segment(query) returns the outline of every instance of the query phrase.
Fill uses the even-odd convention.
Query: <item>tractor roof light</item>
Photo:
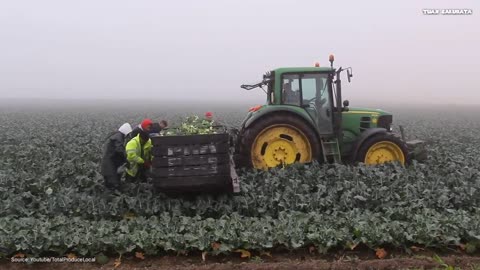
[[[320,67],[320,63],[318,62],[316,62],[315,65],[315,67]]]
[[[331,63],[331,67],[333,68],[334,56],[335,55],[331,54],[329,56],[329,62]]]

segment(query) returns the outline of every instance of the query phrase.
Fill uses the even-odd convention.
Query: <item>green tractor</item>
[[[355,163],[360,162],[370,165],[388,162],[398,162],[405,165],[415,158],[426,157],[423,147],[423,141],[418,140],[406,142],[404,136],[400,137],[392,133],[392,114],[378,109],[350,108],[348,99],[342,102],[341,73],[346,70],[349,83],[353,75],[351,68],[333,68],[334,56],[329,55],[330,67],[321,67],[317,64],[313,67],[279,68],[265,74],[261,82],[253,85],[241,85],[243,89],[250,90],[261,87],[267,94],[267,104],[251,108],[236,136],[235,161],[238,167],[246,167],[264,169],[296,163],[308,163],[313,161],[334,163]]]

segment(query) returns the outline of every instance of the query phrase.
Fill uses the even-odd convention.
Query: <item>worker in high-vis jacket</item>
[[[151,166],[152,155],[151,153],[152,145],[151,141],[149,137],[149,133],[141,131],[137,136],[133,138],[127,143],[126,147],[127,163],[128,161],[126,172],[126,181],[132,182],[138,180],[142,181],[146,181],[147,175],[146,173],[148,172]]]

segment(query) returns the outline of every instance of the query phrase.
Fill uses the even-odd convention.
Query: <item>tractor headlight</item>
[[[387,131],[391,131],[391,126],[393,118],[392,115],[382,115],[378,117],[377,123],[377,127],[385,128]]]

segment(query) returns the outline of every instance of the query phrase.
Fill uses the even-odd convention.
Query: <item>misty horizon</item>
[[[352,83],[343,80],[343,98],[350,100],[350,105],[370,103],[380,107],[385,104],[480,104],[480,72],[477,65],[480,59],[480,19],[477,14],[480,3],[472,1],[457,1],[454,6],[448,1],[397,2],[367,1],[346,3],[303,0],[292,5],[290,1],[254,0],[225,2],[216,0],[171,2],[143,1],[98,1],[67,2],[55,0],[0,3],[0,92],[1,98],[11,100],[34,99],[42,101],[55,100],[151,100],[223,102],[258,104],[265,102],[265,94],[259,89],[248,92],[239,88],[241,84],[259,82],[265,72],[279,67],[327,65],[329,53],[335,55],[334,67],[353,67]],[[429,16],[422,13],[424,8],[470,8],[474,14],[463,16]]]

